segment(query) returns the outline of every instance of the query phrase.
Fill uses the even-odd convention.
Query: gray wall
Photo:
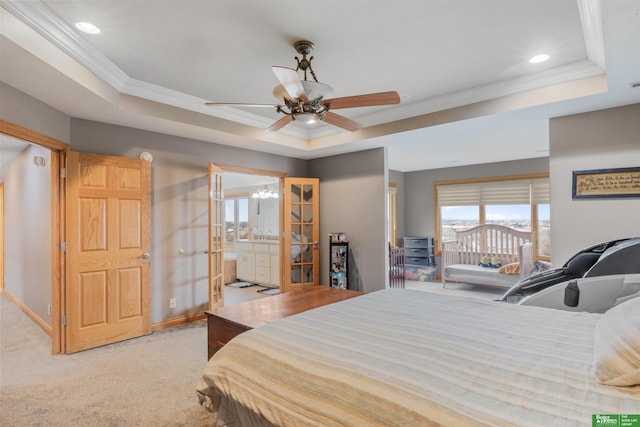
[[[208,296],[207,231],[208,212],[207,181],[207,165],[211,162],[287,173],[291,176],[307,177],[307,161],[300,160],[135,129],[78,119],[72,119],[71,136],[71,150],[124,157],[137,158],[141,152],[148,151],[153,155],[152,176],[152,322],[158,322],[179,316],[201,312],[206,306]],[[176,298],[176,308],[169,309],[169,298]]]
[[[620,238],[640,236],[640,198],[594,199],[572,200],[572,172],[578,170],[587,170],[632,167],[640,167],[640,104],[551,119],[550,124],[550,144],[551,216],[552,220],[551,239],[553,265],[559,266],[581,249],[600,242]]]
[[[434,187],[436,182],[452,180],[482,178],[545,173],[549,173],[549,158],[541,158],[457,167],[410,172],[405,173],[405,236],[434,236],[435,228]]]
[[[386,195],[388,176],[386,165],[386,153],[384,149],[376,149],[361,152],[309,160],[309,176],[320,178],[321,284],[329,284],[329,259],[328,234],[332,232],[345,232],[350,245],[349,274],[349,288],[366,292],[384,289],[388,280],[386,272],[387,261],[387,234]]]
[[[5,182],[5,264],[6,290],[24,304],[47,324],[51,326],[51,319],[48,313],[48,307],[51,303],[51,268],[50,173],[50,151],[34,145],[0,171],[0,180]],[[6,84],[0,82],[0,119],[13,123],[67,143],[70,137],[70,117]],[[46,168],[36,167],[32,160],[34,155],[46,158]]]
[[[0,119],[13,123],[55,139],[68,143],[70,136],[70,118],[63,113],[19,91],[12,87],[0,82]]]
[[[29,145],[0,172],[0,181],[4,181],[4,260],[5,290],[24,304],[47,324],[51,326],[51,319],[48,310],[51,300],[52,261],[51,256],[51,154],[49,150],[35,145]],[[45,166],[40,166],[35,164],[34,156],[45,158]]]
[[[58,111],[0,82],[0,118],[71,144],[73,150],[135,158],[143,151],[152,152],[152,223],[153,277],[152,322],[158,322],[202,310],[207,299],[206,236],[206,170],[208,162],[212,162],[285,172],[292,176],[312,176],[320,178],[321,222],[321,275],[323,283],[328,283],[328,232],[345,231],[351,245],[351,283],[354,288],[368,292],[384,288],[387,281],[387,213],[386,193],[388,180],[398,183],[398,235],[434,235],[433,185],[437,181],[551,172],[552,255],[554,264],[560,264],[577,251],[595,242],[640,234],[640,199],[572,200],[570,187],[572,170],[640,166],[640,105],[554,119],[550,122],[551,160],[545,158],[406,173],[388,171],[386,150],[378,149],[306,161],[106,124],[70,118]],[[8,178],[25,174],[34,155],[29,153],[19,166],[11,164],[2,174],[5,180],[6,252],[17,250],[21,243],[31,241],[36,230],[38,242],[51,233],[49,221],[39,221],[37,229],[26,230],[17,224],[33,212],[48,212],[49,180],[38,200],[29,200],[36,191],[25,191],[20,187],[28,178]],[[44,269],[27,269],[10,257],[25,258],[25,254],[11,253],[5,267],[8,276],[7,289],[44,320],[51,323],[46,311],[51,299],[49,250],[41,254],[32,252],[28,255]],[[177,309],[168,309],[168,299],[177,298]],[[13,210],[14,200],[25,206],[16,214]],[[35,243],[28,249],[50,247]]]

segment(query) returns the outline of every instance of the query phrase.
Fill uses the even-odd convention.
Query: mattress
[[[593,354],[593,333],[600,314],[568,312],[401,289],[386,289],[289,317],[239,335],[218,351],[205,367],[197,391],[201,404],[218,415],[219,425],[238,425],[239,411],[248,414],[251,424],[294,426],[415,426],[440,425],[591,426],[593,414],[634,414],[640,407],[640,387],[614,387],[597,384],[590,372]]]
[[[488,285],[493,286],[510,288],[520,280],[520,276],[503,274],[499,273],[497,268],[484,267],[477,265],[456,264],[445,267],[444,272],[444,276],[445,280],[467,283]]]

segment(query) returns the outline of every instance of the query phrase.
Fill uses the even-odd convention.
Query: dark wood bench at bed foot
[[[361,292],[323,286],[314,286],[314,287],[298,290],[229,306],[217,308],[207,312],[208,344],[208,359],[229,341],[236,336],[241,333],[273,321],[315,308],[362,295]]]

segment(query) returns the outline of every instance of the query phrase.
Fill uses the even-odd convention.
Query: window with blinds
[[[456,230],[463,230],[480,224],[495,223],[533,232],[538,259],[550,259],[550,222],[549,213],[550,209],[549,180],[547,176],[524,177],[491,179],[460,182],[440,182],[435,185],[436,226],[440,228],[436,233],[440,241],[452,239]]]
[[[442,183],[436,184],[437,206],[464,206],[497,205],[544,204],[549,204],[549,178],[539,178],[537,179],[525,179],[452,184]]]

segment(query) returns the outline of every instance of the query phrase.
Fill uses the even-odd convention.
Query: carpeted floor
[[[199,321],[189,326],[156,332],[147,336],[69,355],[51,355],[50,338],[29,319],[10,300],[0,295],[0,426],[190,426],[205,426],[213,424],[214,418],[199,406],[195,392],[195,386],[206,363],[207,338],[205,321]],[[440,283],[407,281],[405,285],[407,289],[453,294],[482,299],[497,299],[505,290],[466,285],[452,284],[443,289]],[[249,299],[267,297],[253,287],[225,289],[225,298],[236,303]]]
[[[443,288],[441,281],[433,282],[405,281],[405,288],[407,289],[438,293],[480,299],[493,300],[498,299],[506,292],[506,288],[495,287],[479,285],[474,285],[462,283],[447,282],[446,288]]]
[[[206,361],[207,343],[205,321],[197,322],[191,326],[156,332],[151,335],[69,355],[51,355],[50,339],[7,298],[0,295],[0,426],[204,426],[213,424],[213,418],[198,404],[195,387]]]

